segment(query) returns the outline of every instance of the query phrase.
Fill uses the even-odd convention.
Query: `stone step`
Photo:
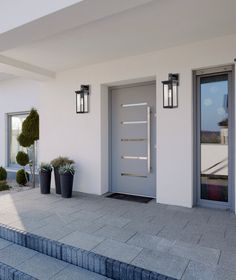
[[[54,280],[58,279],[69,280],[78,280],[76,279],[85,280],[108,280],[108,278],[103,276],[68,263],[35,251],[2,239],[0,239],[0,280],[35,280],[39,279],[46,280]]]
[[[2,224],[0,224],[0,238],[7,240],[18,245],[35,251],[43,255],[45,255],[63,262],[86,270],[114,280],[174,280],[174,278],[168,277],[155,272],[140,268],[139,267],[122,262],[88,251],[46,238],[10,227]],[[67,279],[66,277],[61,279]]]
[[[0,262],[0,279],[5,280],[37,280],[37,278],[35,278],[19,270],[4,263]]]

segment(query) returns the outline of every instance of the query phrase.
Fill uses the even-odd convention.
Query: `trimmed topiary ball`
[[[25,172],[25,170],[23,169],[21,169],[17,171],[16,176],[16,182],[20,185],[21,185],[25,186],[29,180],[29,173]]]
[[[20,151],[19,151],[16,157],[16,160],[18,164],[22,166],[27,166],[25,165],[29,164],[29,158],[28,154],[24,153],[26,152]]]
[[[0,181],[5,181],[7,178],[7,172],[5,168],[1,167],[0,168]]]
[[[29,147],[34,144],[34,140],[33,139],[26,136],[22,133],[17,137],[17,139],[18,141],[21,146],[25,147]]]

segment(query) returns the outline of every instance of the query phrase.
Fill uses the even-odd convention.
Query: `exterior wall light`
[[[163,85],[163,108],[177,108],[178,106],[178,94],[179,78],[179,74],[169,74],[168,76],[168,80],[166,81],[162,81]]]
[[[81,85],[81,89],[77,91],[75,91],[76,95],[76,113],[88,113],[89,111],[89,98],[90,86],[88,85]]]

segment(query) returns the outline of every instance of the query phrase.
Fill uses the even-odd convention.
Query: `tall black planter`
[[[51,177],[51,171],[42,171],[39,173],[40,183],[40,189],[42,194],[50,194]]]
[[[56,194],[61,194],[61,184],[60,179],[59,168],[55,168],[54,166],[54,174],[55,182]]]
[[[60,174],[61,190],[61,194],[63,198],[71,198],[72,196],[73,180],[74,176],[70,173],[66,173],[64,174]]]

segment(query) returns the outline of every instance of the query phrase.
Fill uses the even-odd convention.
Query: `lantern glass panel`
[[[84,95],[84,112],[87,113],[88,113],[89,108],[88,107],[88,95],[86,92]]]
[[[172,86],[173,101],[173,107],[177,107],[178,105],[178,86],[176,82],[174,82]]]
[[[77,104],[77,113],[80,113],[81,109],[81,97],[79,93],[76,93],[76,98],[77,102],[76,106]]]
[[[167,82],[168,83],[163,83],[163,91],[164,97],[163,95],[164,101],[164,107],[168,108],[169,106],[169,100],[170,102],[169,95],[169,83]]]

